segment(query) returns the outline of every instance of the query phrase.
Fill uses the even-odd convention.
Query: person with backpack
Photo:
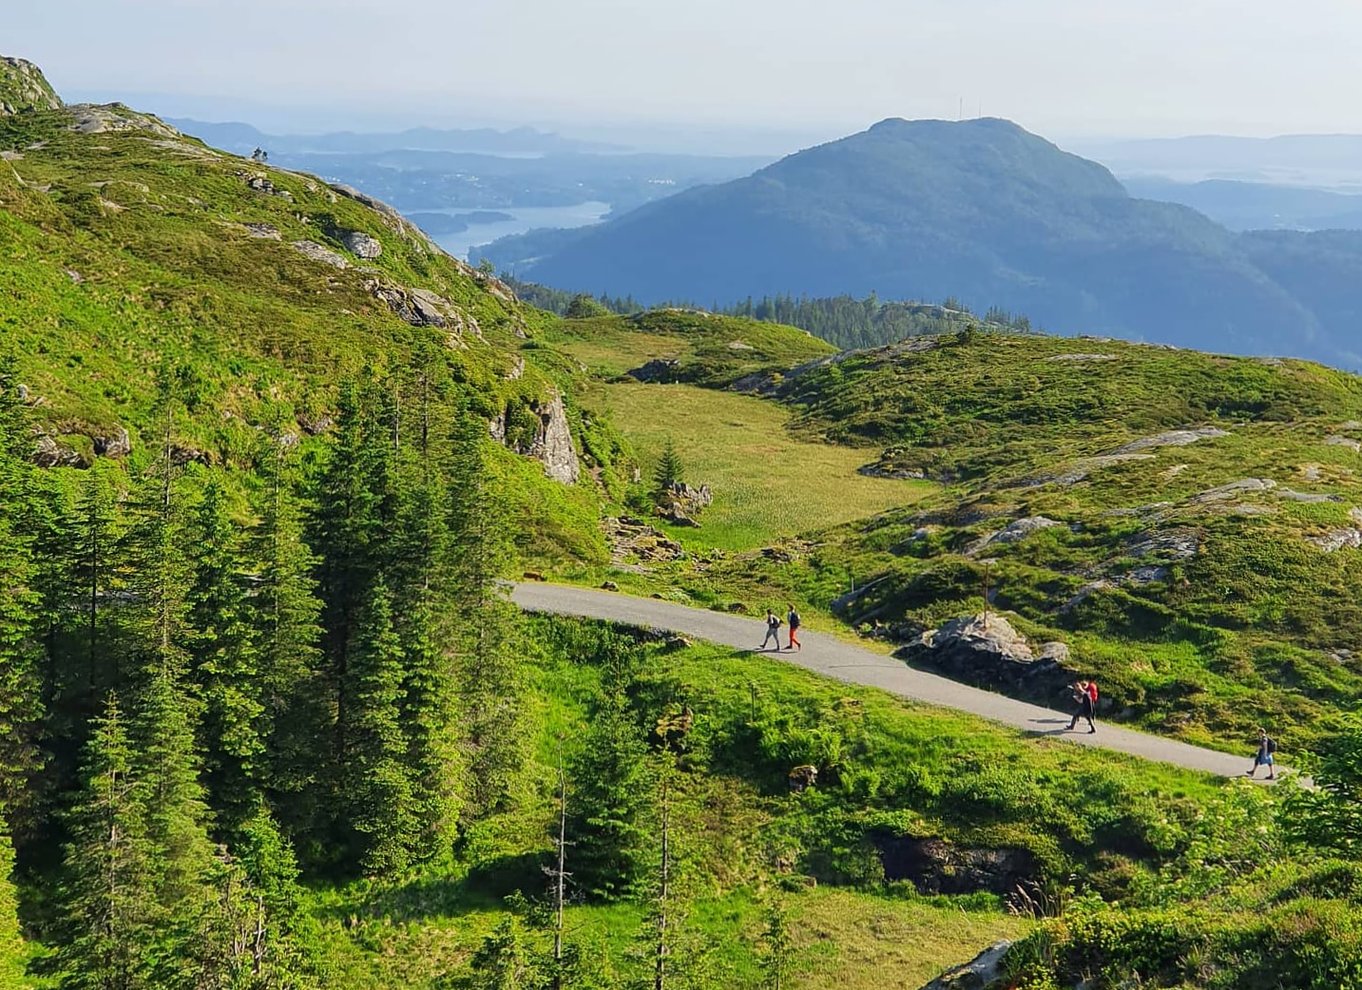
[[[1259,728],[1259,743],[1253,766],[1246,772],[1247,776],[1254,777],[1259,766],[1266,766],[1268,771],[1266,780],[1275,780],[1275,754],[1277,747],[1275,740],[1268,736],[1265,729]]]
[[[766,636],[761,645],[760,649],[765,650],[770,642],[774,641],[775,651],[779,652],[781,648],[780,644],[779,629],[782,621],[769,607],[766,619]]]
[[[801,623],[800,617],[793,605],[789,605],[787,621],[789,630],[788,635],[789,644],[788,648],[794,650],[802,650],[802,646],[799,641],[798,637],[798,633]]]
[[[1079,680],[1073,686],[1073,697],[1076,707],[1071,720],[1069,731],[1074,731],[1080,718],[1085,718],[1090,726],[1089,733],[1096,733],[1094,718],[1096,699],[1096,686],[1087,680]]]

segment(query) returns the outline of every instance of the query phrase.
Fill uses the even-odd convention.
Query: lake
[[[497,222],[471,225],[463,232],[432,237],[444,250],[457,257],[466,260],[471,248],[487,244],[501,237],[522,233],[535,228],[570,228],[583,226],[600,221],[610,209],[608,202],[590,201],[570,206],[554,207],[495,207],[497,211],[511,215],[514,219]],[[468,207],[443,209],[424,209],[418,212],[458,215],[472,212]]]

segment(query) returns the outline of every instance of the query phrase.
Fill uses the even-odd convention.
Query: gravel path
[[[1253,759],[1247,745],[1244,755],[1232,755],[1099,722],[1097,734],[1066,731],[1070,714],[1037,706],[909,667],[902,662],[825,634],[802,630],[803,651],[760,654],[842,681],[879,688],[904,698],[970,713],[1030,734],[1051,735],[1081,745],[1088,745],[1223,776],[1242,776]],[[669,602],[591,589],[542,583],[525,583],[514,586],[511,599],[524,610],[606,620],[643,627],[661,629],[743,650],[755,650],[765,635],[764,620],[688,607]]]

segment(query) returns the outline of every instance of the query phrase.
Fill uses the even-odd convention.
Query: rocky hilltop
[[[175,440],[185,460],[228,466],[238,463],[265,419],[282,412],[294,422],[286,431],[305,438],[329,428],[340,381],[434,357],[453,368],[464,392],[510,451],[542,461],[548,478],[571,485],[579,475],[568,405],[556,385],[517,353],[543,316],[521,304],[506,286],[445,253],[393,209],[358,190],[219,152],[154,117],[120,105],[64,105],[37,67],[20,59],[0,58],[0,241],[5,282],[25,289],[4,314],[23,392],[41,424],[33,456],[46,466],[86,466],[99,457],[119,458],[144,447],[158,371],[167,361],[182,365],[197,397]]]
[[[59,110],[62,106],[62,102],[39,68],[32,63],[20,58],[0,56],[0,115],[11,115],[24,112],[44,110]]]

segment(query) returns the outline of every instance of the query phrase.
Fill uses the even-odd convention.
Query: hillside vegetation
[[[1362,617],[1349,590],[1362,575],[1357,547],[1362,543],[1362,381],[1311,363],[1223,357],[1109,341],[982,333],[919,339],[882,349],[845,355],[745,386],[794,408],[796,435],[866,447],[866,467],[882,475],[939,482],[939,493],[847,526],[822,530],[800,564],[765,570],[740,557],[691,580],[680,567],[669,576],[707,601],[723,586],[751,598],[794,594],[826,608],[834,599],[845,621],[907,635],[980,610],[986,573],[994,606],[1012,613],[1036,638],[1068,640],[1077,670],[1096,673],[1115,712],[1166,732],[1229,749],[1243,747],[1259,723],[1295,743],[1313,739],[1320,715],[1362,693],[1362,660],[1355,655]],[[844,599],[848,573],[857,579],[858,594]]]

